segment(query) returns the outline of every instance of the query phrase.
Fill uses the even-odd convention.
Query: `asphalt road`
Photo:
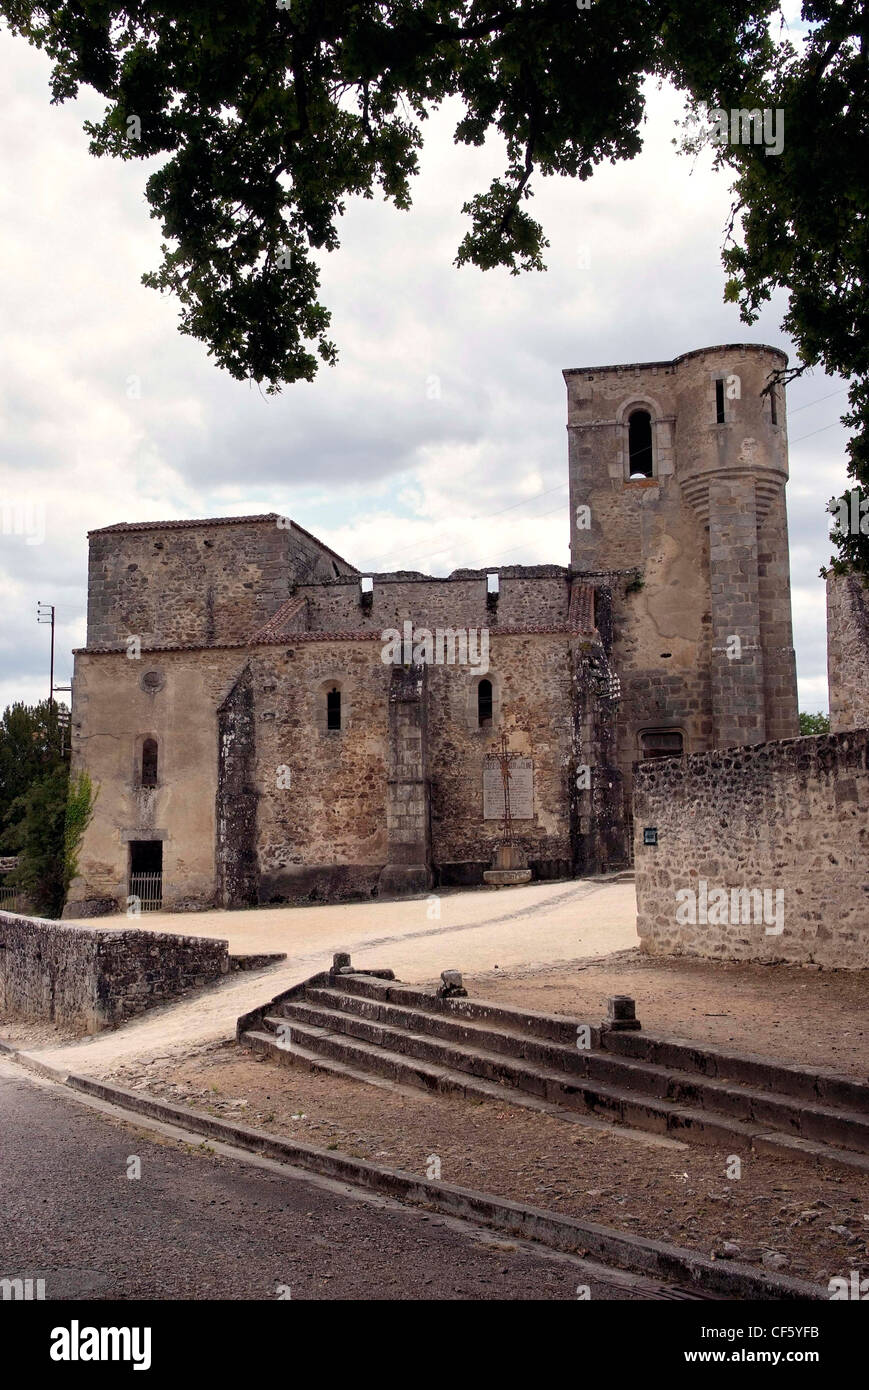
[[[592,1278],[581,1266],[492,1235],[390,1204],[374,1205],[286,1172],[272,1171],[143,1130],[95,1111],[59,1087],[48,1086],[0,1058],[0,1278],[45,1278],[45,1299],[264,1300],[288,1296],[294,1300],[351,1299],[576,1300],[578,1283],[588,1283],[591,1299],[643,1299],[655,1296],[646,1288],[626,1288],[618,1279]],[[141,1177],[127,1177],[132,1157],[140,1159]]]

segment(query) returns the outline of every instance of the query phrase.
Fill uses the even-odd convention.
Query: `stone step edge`
[[[748,1126],[752,1131],[790,1134],[786,1127],[779,1129],[771,1119],[748,1119],[733,1115],[725,1109],[702,1103],[656,1096],[636,1086],[558,1070],[546,1064],[456,1042],[399,1026],[365,1019],[356,1014],[348,1015],[371,1031],[377,1030],[400,1039],[417,1040],[431,1050],[450,1049],[468,1060],[468,1067],[454,1062],[420,1057],[412,1050],[404,1051],[387,1043],[376,1043],[333,1024],[343,1024],[348,1014],[300,998],[286,1002],[296,1009],[308,1009],[318,1017],[306,1021],[268,1013],[262,1021],[274,1033],[282,1022],[294,1027],[321,1030],[328,1034],[384,1053],[465,1075],[477,1076],[471,1065],[477,1057],[485,1064],[504,1064],[521,1073],[542,1078],[545,1084],[566,1084],[598,1093],[601,1097],[646,1104],[666,1115],[692,1113],[709,1122],[720,1119],[737,1133],[739,1126]],[[858,1134],[848,1135],[854,1142],[853,1148],[843,1144],[825,1146],[838,1154],[839,1150],[869,1157],[869,1149],[858,1142],[862,1137],[865,1146],[866,1136],[858,1131],[868,1125],[864,1116],[850,1112],[829,1110],[815,1104],[801,1103],[792,1097],[775,1097],[766,1092],[753,1092],[748,1088],[704,1078],[707,1087],[742,1092],[748,1099],[777,1100],[784,1106],[812,1113],[823,1120],[828,1117],[840,1122],[857,1124]],[[690,1082],[691,1074],[679,1073]],[[513,1089],[516,1082],[504,1082]],[[636,1068],[642,1076],[642,1063]]]
[[[337,989],[342,993],[382,1000],[388,989],[409,995],[408,1007],[418,1007],[421,1011],[464,1016],[468,1022],[491,1020],[522,1030],[522,1023],[543,1028],[542,1034],[529,1034],[553,1042],[563,1041],[553,1035],[557,1030],[575,1036],[576,1025],[585,1023],[591,1030],[592,1044],[630,1060],[678,1068],[714,1080],[731,1081],[735,1084],[752,1084],[726,1073],[727,1068],[756,1074],[755,1083],[796,1098],[841,1105],[830,1092],[849,1097],[845,1103],[869,1115],[869,1084],[828,1068],[810,1069],[748,1053],[743,1053],[681,1037],[639,1030],[622,1032],[566,1016],[545,1014],[535,1010],[517,1009],[490,1001],[472,998],[442,999],[421,987],[396,981],[375,980],[362,971],[334,978],[326,972],[304,983],[308,985]],[[703,1069],[696,1064],[697,1057],[713,1064],[714,1070]]]
[[[437,1182],[306,1145],[115,1086],[89,1077],[70,1074],[66,1082],[71,1088],[131,1111],[221,1140],[253,1152],[432,1211],[461,1218],[569,1253],[580,1253],[611,1261],[632,1272],[654,1275],[669,1283],[680,1283],[737,1300],[798,1300],[825,1301],[829,1296],[825,1289],[788,1276],[763,1274],[749,1266],[726,1260],[713,1260],[696,1252],[447,1183]]]
[[[420,1062],[418,1069],[426,1071],[441,1084],[431,1087],[442,1094],[460,1091],[463,1095],[532,1110],[563,1122],[574,1123],[597,1132],[612,1133],[616,1128],[620,1137],[654,1147],[663,1147],[684,1151],[688,1146],[685,1141],[627,1124],[614,1125],[613,1121],[594,1114],[590,1111],[572,1110],[541,1099],[533,1094],[505,1088],[485,1079]],[[289,1046],[277,1044],[273,1034],[250,1031],[243,1035],[241,1043],[262,1054],[275,1054],[278,1059],[300,1063],[312,1070],[325,1072],[364,1084],[416,1097],[422,1089],[418,1083],[393,1080],[294,1043]]]
[[[666,1119],[676,1121],[673,1129],[667,1124],[665,1135],[650,1126],[644,1132],[689,1143],[690,1139],[679,1140],[679,1136],[693,1133],[699,1143],[737,1145],[776,1157],[838,1167],[853,1175],[854,1171],[869,1175],[869,1155],[828,1146],[816,1141],[767,1130],[709,1112],[670,1104],[665,1113]],[[364,1071],[364,1063],[374,1059],[410,1079],[403,1083],[422,1089],[415,1078],[425,1074],[433,1079],[429,1090],[477,1095],[506,1104],[523,1104],[522,1097],[527,1093],[436,1064],[415,1059],[326,1029],[296,1023],[297,1030],[305,1035],[322,1070],[330,1070],[330,1064],[349,1072],[354,1069],[348,1064],[315,1050],[319,1039],[342,1046],[359,1064],[358,1078],[371,1085],[371,1074]],[[300,1057],[309,1066],[309,1053],[296,1043],[289,1047],[278,1043],[273,1033],[249,1031],[239,1041],[260,1051],[272,1051],[279,1057]],[[637,1107],[645,1103],[648,1109],[654,1108],[647,1098],[589,1085],[586,1089],[627,1101]],[[614,1129],[645,1130],[639,1117],[627,1122],[618,1121],[610,1115],[605,1123]],[[553,1105],[553,1110],[563,1118],[574,1114],[569,1108]],[[579,1109],[576,1113],[580,1118],[588,1113]]]
[[[337,1020],[352,1018],[369,1026],[454,1047],[458,1050],[481,1055],[491,1062],[501,1057],[507,1062],[535,1069],[553,1080],[557,1074],[571,1080],[597,1080],[593,1076],[573,1071],[556,1072],[558,1056],[546,1062],[518,1056],[511,1049],[492,1050],[491,1045],[477,1045],[473,1040],[444,1037],[437,1033],[421,1032],[412,1025],[420,1015],[446,1021],[457,1029],[467,1027],[484,1039],[486,1034],[498,1034],[495,1028],[457,1016],[416,1010],[410,1006],[348,994],[333,988],[312,985],[304,995],[283,1002],[292,1008],[310,1008]],[[645,1076],[707,1088],[710,1100],[714,1100],[716,1092],[742,1096],[749,1102],[776,1102],[786,1109],[809,1110],[820,1117],[869,1128],[869,1116],[859,1111],[825,1104],[816,1098],[809,1100],[752,1086],[747,1083],[681,1070],[603,1049],[589,1049],[581,1055],[600,1058],[616,1067],[625,1069],[624,1086],[635,1089],[637,1096],[647,1096],[641,1084]],[[408,1020],[371,1019],[356,1010],[339,1008],[334,1001],[348,998],[361,999],[381,1010],[393,1009]],[[519,1044],[530,1043],[562,1053],[565,1060],[575,1055],[575,1049],[549,1039],[539,1039],[510,1030],[499,1035]],[[260,1023],[272,1025],[282,1020],[280,1016],[266,1013]],[[706,1109],[734,1118],[727,1109],[707,1104]],[[690,1101],[670,1102],[681,1108],[693,1105]],[[868,1151],[858,1147],[855,1152]],[[602,1080],[601,1085],[613,1084]]]

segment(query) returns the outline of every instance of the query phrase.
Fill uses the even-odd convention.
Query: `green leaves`
[[[799,728],[801,736],[810,736],[826,734],[830,733],[830,720],[829,715],[822,712],[815,713],[799,712]]]
[[[72,881],[76,876],[78,871],[78,854],[85,831],[92,818],[96,797],[91,778],[87,772],[81,772],[77,777],[69,779],[67,791],[64,822],[63,863],[63,876],[64,898]]]
[[[589,178],[600,161],[633,157],[641,147],[642,83],[646,74],[705,74],[714,53],[718,71],[748,68],[766,41],[761,21],[771,4],[731,0],[698,13],[696,5],[599,0],[582,10],[571,0],[288,0],[252,0],[244,5],[67,3],[46,7],[0,0],[0,10],[12,27],[51,55],[53,100],[66,100],[86,82],[107,100],[104,120],[86,125],[93,154],[163,161],[146,183],[147,201],[163,232],[162,263],[144,274],[144,283],[179,299],[181,331],[197,338],[232,377],[265,383],[268,392],[315,375],[319,363],[337,360],[312,251],[339,248],[338,224],[349,196],[381,194],[403,210],[409,209],[424,119],[448,96],[464,103],[455,140],[478,146],[493,129],[505,140],[506,171],[464,205],[471,224],[458,249],[456,264],[542,271],[546,237],[526,209],[536,174]]]
[[[68,767],[64,764],[53,769],[34,783],[22,798],[23,814],[17,828],[18,867],[10,877],[12,883],[23,888],[37,915],[59,918],[63,908],[66,890],[64,871],[65,822],[67,801]]]

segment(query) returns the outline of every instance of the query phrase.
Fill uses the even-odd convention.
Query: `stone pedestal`
[[[492,867],[483,873],[484,882],[491,886],[500,887],[513,886],[529,882],[532,877],[532,873],[520,848],[514,844],[508,843],[499,846],[494,855]]]

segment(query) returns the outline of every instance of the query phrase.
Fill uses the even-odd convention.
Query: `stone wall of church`
[[[247,641],[289,595],[292,583],[334,577],[336,572],[352,572],[352,568],[283,517],[263,517],[129,527],[111,527],[90,533],[88,591],[88,647],[122,647],[130,636],[138,637],[143,648],[166,645]]]
[[[260,652],[252,659],[257,705],[257,768],[261,897],[266,901],[312,895],[330,898],[373,891],[388,857],[387,780],[389,761],[389,695],[393,666],[382,661],[380,638],[369,641],[302,642]],[[493,683],[495,718],[490,728],[479,727],[477,689],[481,676],[467,667],[433,664],[426,669],[426,762],[431,810],[431,854],[437,882],[479,882],[501,838],[500,822],[483,820],[483,760],[502,728],[508,732],[511,750],[534,759],[534,818],[516,823],[519,841],[539,874],[571,872],[569,785],[572,744],[570,651],[567,637],[536,635],[492,638],[487,676]],[[343,726],[339,733],[326,728],[326,693],[332,687],[340,689]],[[289,769],[289,786],[278,786],[280,767]]]
[[[163,860],[163,904],[169,909],[304,899],[329,900],[372,893],[388,857],[389,693],[393,667],[384,660],[379,631],[368,640],[314,639],[306,633],[247,650],[230,648],[145,653],[139,662],[118,653],[81,653],[77,656],[73,713],[73,770],[86,766],[99,793],[80,856],[80,876],[72,886],[66,916],[75,917],[126,903],[132,841],[161,841]],[[504,728],[512,751],[534,760],[533,817],[515,822],[519,840],[538,876],[566,875],[592,855],[594,834],[580,846],[572,786],[577,761],[575,644],[566,634],[501,635],[492,630],[486,667],[430,664],[426,682],[426,763],[431,811],[431,857],[437,882],[478,882],[502,836],[500,821],[483,819],[483,760]],[[155,788],[140,785],[143,739],[157,740],[158,774]],[[480,728],[477,687],[484,676],[493,683],[493,721]],[[327,728],[327,692],[340,690],[342,728]],[[585,723],[590,731],[596,717],[590,705]]]
[[[801,738],[646,763],[637,770],[635,789],[635,859],[639,931],[644,949],[655,954],[687,954],[730,959],[807,962],[852,969],[869,967],[869,896],[866,871],[869,860],[869,729],[835,735]],[[655,832],[657,844],[645,844],[646,830]]]
[[[567,623],[570,593],[567,569],[557,566],[529,566],[487,571],[458,571],[448,579],[409,574],[374,574],[370,604],[363,605],[358,578],[339,578],[320,584],[298,586],[296,592],[308,601],[308,625],[311,630],[331,632],[401,630],[404,620],[429,629],[454,627],[495,629],[499,627],[562,626]],[[496,602],[487,599],[487,573],[499,573],[500,585]]]
[[[77,654],[73,687],[72,728],[72,772],[87,768],[97,793],[94,814],[79,856],[79,877],[71,885],[65,916],[76,917],[98,911],[102,902],[106,907],[126,905],[131,841],[162,841],[164,906],[173,909],[210,905],[215,897],[215,818],[218,768],[217,711],[244,667],[245,653],[230,648],[204,651],[144,653],[140,660],[131,660],[120,654]],[[149,736],[158,744],[157,786],[142,787],[142,743]]]

